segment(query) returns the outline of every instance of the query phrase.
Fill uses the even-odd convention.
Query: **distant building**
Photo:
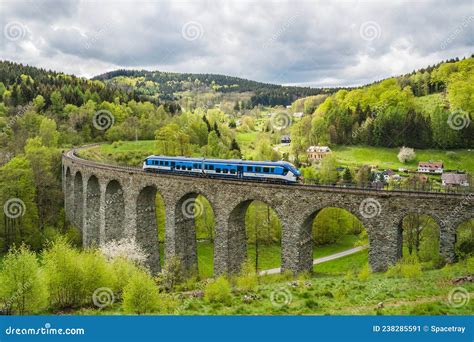
[[[428,161],[430,162],[419,162],[418,167],[418,172],[421,173],[433,173],[442,174],[443,172],[443,162],[434,162]]]
[[[321,146],[317,145],[319,146],[310,146],[307,150],[308,161],[319,161],[323,159],[326,156],[332,152],[328,146]]]
[[[443,186],[469,186],[468,178],[467,174],[446,173],[443,173],[441,177]]]
[[[397,181],[399,181],[401,178],[401,176],[397,174],[392,170],[391,169],[387,169],[382,173],[384,181],[387,182],[390,180]]]
[[[291,139],[289,135],[285,135],[281,137],[281,143],[283,143],[287,144],[291,143]]]
[[[304,116],[304,113],[302,112],[295,112],[293,115],[293,117],[298,118],[300,118]]]

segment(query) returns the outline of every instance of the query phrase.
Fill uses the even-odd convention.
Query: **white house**
[[[418,172],[421,173],[433,173],[442,174],[443,172],[443,162],[434,162],[428,161],[430,162],[419,162],[418,167]]]

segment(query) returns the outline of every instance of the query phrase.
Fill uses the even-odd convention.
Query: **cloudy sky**
[[[0,0],[0,20],[2,31],[0,43],[0,58],[88,77],[119,68],[135,68],[168,71],[224,74],[273,83],[318,86],[358,85],[406,72],[453,57],[469,56],[474,51],[474,2],[470,0],[446,1],[423,0],[415,1],[363,1],[270,1],[260,0],[126,1]]]

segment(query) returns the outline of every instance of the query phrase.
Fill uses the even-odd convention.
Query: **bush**
[[[365,281],[369,278],[370,274],[370,269],[368,264],[365,264],[360,271],[358,275],[358,279],[361,281]]]
[[[159,278],[159,283],[163,286],[165,290],[170,291],[178,284],[183,282],[185,278],[184,270],[181,259],[176,256],[170,258],[167,261],[163,270]]]
[[[221,276],[214,281],[208,284],[205,289],[205,298],[208,302],[215,303],[219,303],[226,304],[230,303],[232,297],[231,292],[231,287],[229,281],[225,277]]]
[[[123,311],[127,313],[144,314],[150,313],[158,311],[160,300],[158,289],[152,277],[146,271],[141,271],[134,275],[123,290],[123,301],[122,305]]]
[[[28,250],[23,244],[20,248],[12,248],[5,257],[3,261],[3,268],[0,274],[0,295],[1,311],[10,314],[17,314],[21,315],[35,313],[45,308],[48,302],[48,295],[43,276],[35,253]]]
[[[148,256],[140,245],[136,241],[134,238],[125,238],[120,240],[113,240],[103,244],[100,246],[100,250],[105,257],[109,260],[112,260],[116,258],[125,258],[130,260],[134,262],[139,265],[144,265],[146,260]]]
[[[416,158],[416,154],[413,148],[403,147],[399,150],[398,156],[397,156],[400,162],[405,163],[409,162],[415,159]]]
[[[409,279],[414,279],[418,278],[422,275],[422,271],[421,264],[415,256],[408,256],[410,257],[405,257],[401,260],[395,265],[389,268],[389,269],[386,273],[387,276],[392,277],[401,277]]]
[[[78,262],[81,269],[81,280],[82,284],[81,288],[82,292],[82,302],[88,304],[92,304],[92,298],[95,291],[100,288],[111,288],[114,283],[114,279],[112,270],[110,266],[106,261],[105,257],[97,250],[86,250],[79,254]]]
[[[258,285],[258,276],[255,271],[255,269],[253,265],[250,261],[246,261],[242,266],[241,274],[240,275],[236,280],[236,284],[239,289],[243,291],[255,291]]]
[[[112,288],[114,293],[116,294],[117,298],[121,298],[124,289],[135,275],[142,270],[131,261],[124,258],[117,258],[112,260],[110,266],[112,270],[112,279],[113,283]]]
[[[64,238],[60,238],[52,242],[48,249],[43,252],[43,260],[47,283],[50,295],[50,302],[53,307],[63,308],[76,307],[82,304],[84,296],[82,287],[83,283],[82,278],[82,270],[79,260],[80,256],[78,251],[72,248]]]

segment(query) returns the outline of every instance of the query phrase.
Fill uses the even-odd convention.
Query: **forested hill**
[[[109,84],[113,84],[125,90],[135,89],[142,96],[157,97],[161,100],[178,100],[180,92],[193,91],[203,92],[210,91],[224,93],[242,93],[249,92],[253,94],[250,99],[251,107],[259,104],[272,106],[279,105],[288,105],[299,98],[312,95],[332,93],[343,88],[315,88],[291,86],[285,86],[254,81],[236,77],[214,74],[173,73],[169,72],[138,70],[125,70],[121,69],[96,76],[92,80],[100,80]]]
[[[26,105],[40,94],[45,100],[46,107],[51,106],[51,97],[55,97],[60,93],[66,103],[80,106],[90,99],[96,102],[107,101],[113,102],[116,98],[125,102],[131,99],[138,100],[138,96],[131,89],[125,90],[117,87],[112,84],[109,85],[99,81],[87,80],[87,79],[21,64],[8,61],[0,61],[0,95],[3,95],[4,91],[8,89],[8,96],[3,101],[10,106]]]
[[[314,96],[297,100],[292,106],[294,111],[304,110],[307,116],[292,128],[292,144],[294,154],[304,153],[306,145],[323,144],[357,144],[392,147],[402,145],[419,148],[474,148],[474,127],[472,123],[474,111],[474,57],[460,60],[452,60],[403,76],[391,78],[366,86],[350,90],[341,90],[326,98]]]

